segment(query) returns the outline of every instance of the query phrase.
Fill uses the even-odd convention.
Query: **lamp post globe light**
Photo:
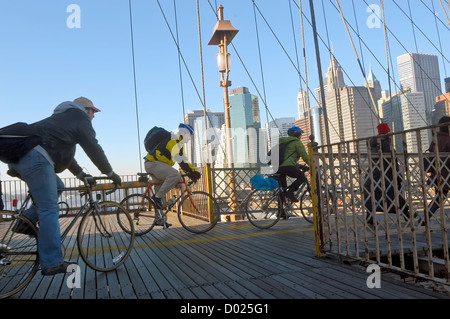
[[[211,45],[219,45],[219,52],[217,55],[217,63],[221,77],[220,86],[224,88],[224,100],[225,116],[227,151],[227,166],[229,170],[230,184],[230,205],[233,211],[235,212],[237,200],[236,202],[235,184],[233,158],[232,139],[231,132],[230,109],[228,92],[228,88],[232,83],[228,80],[229,76],[231,62],[227,47],[235,36],[239,31],[233,27],[229,20],[224,20],[223,11],[224,8],[221,4],[218,9],[218,20],[214,29],[213,34],[208,44]]]

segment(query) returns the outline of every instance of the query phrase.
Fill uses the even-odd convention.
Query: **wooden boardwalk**
[[[368,288],[366,282],[369,275],[363,267],[346,265],[332,259],[314,257],[313,226],[302,219],[290,219],[279,223],[270,230],[258,230],[246,222],[220,223],[208,233],[199,235],[190,233],[182,228],[174,227],[165,230],[158,227],[143,237],[136,237],[135,248],[126,263],[117,270],[109,273],[97,273],[84,265],[74,245],[74,240],[69,238],[65,245],[66,260],[78,261],[81,271],[80,288],[69,289],[66,282],[69,276],[61,274],[51,277],[43,277],[39,272],[27,288],[9,299],[168,299],[199,300],[304,299],[450,299],[444,294],[420,287],[413,282],[407,283],[401,281],[399,276],[382,272],[381,279],[381,288]]]

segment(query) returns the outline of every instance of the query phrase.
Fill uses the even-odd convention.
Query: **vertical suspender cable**
[[[440,34],[438,25],[437,21],[437,17],[435,13],[434,16],[436,28],[438,39],[441,51],[442,52],[443,52],[442,44]],[[447,77],[447,72],[444,58],[442,53],[441,52],[442,61],[444,69],[445,77]],[[434,14],[435,12],[434,2],[432,1],[430,2],[432,2],[432,7]]]
[[[205,133],[205,140],[207,144],[208,142],[208,137],[207,133],[208,125],[208,116],[206,106],[206,98],[205,94],[204,75],[203,64],[202,51],[201,30],[200,17],[199,2],[200,1],[196,0],[197,12],[198,33],[199,41],[199,49],[201,73],[202,82],[203,110],[204,114],[205,130],[204,135]],[[203,154],[203,152],[200,153]]]
[[[393,132],[395,132],[395,127],[393,113],[393,109],[392,92],[390,74],[389,52],[388,37],[387,38],[386,22],[384,5],[384,1],[382,0],[381,0],[382,15],[383,19],[383,23],[385,42],[386,57],[387,69],[388,80],[390,99],[390,104],[391,110],[390,115],[391,113],[391,127]]]
[[[142,161],[140,135],[139,117],[138,104],[137,90],[136,77],[135,59],[134,44],[134,36],[132,18],[132,11],[131,0],[129,0],[129,14],[130,22],[131,42],[132,56],[133,72],[134,84],[135,104],[136,120],[137,126],[137,130],[138,144],[139,156],[140,170],[142,173]]]
[[[300,19],[301,23],[302,43],[303,55],[305,71],[306,99],[306,106],[309,112],[310,118],[310,129],[314,128],[313,127],[313,124],[312,117],[310,113],[311,109],[309,95],[309,86],[307,66],[306,49],[305,43],[304,24],[303,15],[302,0],[299,0]],[[320,146],[321,144],[322,146],[322,138],[323,137],[319,136],[320,140],[318,141]],[[318,132],[321,133],[321,131],[319,128]],[[310,132],[312,136],[314,132]],[[319,115],[319,119],[320,117],[320,113]]]
[[[180,82],[181,100],[182,104],[183,116],[183,120],[185,116],[185,110],[184,95],[183,82],[181,68],[181,52],[177,49],[178,55],[179,74]],[[176,0],[174,0],[173,2],[174,8],[175,22],[176,42],[178,48],[180,46],[179,41],[178,26],[178,22],[176,6]]]
[[[264,97],[264,101],[267,101],[266,98],[265,82],[262,62],[261,49],[260,45],[259,30],[257,21],[255,4],[253,1],[253,9],[255,25],[256,35],[258,47],[259,60],[260,64],[260,68],[262,80],[262,88]],[[269,120],[269,119],[267,107],[265,108],[266,112],[266,120],[268,124]],[[270,134],[268,136],[270,141],[271,136]],[[276,125],[275,121],[274,124]]]
[[[331,144],[329,132],[328,122],[328,118],[326,110],[326,106],[324,86],[323,80],[321,63],[319,46],[317,28],[315,14],[313,0],[309,0],[310,3],[311,19],[312,26],[316,53],[316,57],[317,63],[320,86],[322,105],[321,105],[324,116],[324,120],[327,144],[329,145]]]

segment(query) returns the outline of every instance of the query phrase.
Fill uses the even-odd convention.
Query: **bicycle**
[[[220,216],[220,212],[218,204],[213,196],[203,191],[193,191],[189,188],[194,182],[192,181],[186,182],[186,175],[182,175],[182,180],[177,184],[181,186],[182,191],[178,197],[174,196],[168,202],[164,210],[156,209],[156,205],[151,198],[155,193],[154,186],[163,184],[160,182],[155,182],[149,181],[146,189],[143,194],[132,194],[127,196],[120,202],[130,213],[133,217],[135,235],[141,236],[149,232],[157,223],[163,225],[167,229],[167,214],[179,202],[177,211],[178,219],[181,225],[187,230],[194,233],[204,233],[212,229],[217,223]],[[141,180],[148,181],[147,173],[137,173]]]
[[[308,181],[301,185],[294,195],[298,200],[297,203],[286,198],[285,193],[288,187],[282,187],[279,181],[283,176],[282,174],[272,174],[268,177],[275,178],[279,184],[277,188],[270,190],[260,190],[256,189],[251,192],[244,201],[246,217],[253,226],[262,229],[267,229],[274,226],[278,222],[281,217],[285,218],[294,217],[303,217],[308,223],[313,223],[313,208],[311,192],[311,187]],[[309,169],[307,166],[302,165],[301,168],[305,171]],[[322,187],[322,196],[325,196],[325,191]],[[328,199],[332,198],[330,192]]]
[[[61,234],[61,244],[64,249],[63,242],[68,236],[72,228],[77,224],[77,247],[83,261],[91,268],[100,272],[112,271],[122,265],[130,255],[134,242],[134,228],[131,216],[119,203],[108,201],[100,201],[99,195],[93,200],[92,187],[85,179],[85,187],[63,188],[68,191],[74,190],[84,192],[83,195],[87,195],[87,199],[73,219]],[[37,247],[38,233],[38,228],[22,215],[33,199],[29,192],[20,208],[16,211],[0,210],[0,299],[9,297],[19,292],[28,285],[39,269],[39,256]],[[31,230],[29,234],[15,233],[12,228],[19,222],[25,223]],[[121,231],[125,224],[128,230],[125,234]],[[94,180],[109,179],[102,177],[93,177]],[[120,220],[120,227],[116,224]],[[115,189],[107,193],[112,193]]]

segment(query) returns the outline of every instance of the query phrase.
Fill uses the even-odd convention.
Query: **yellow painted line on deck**
[[[191,239],[174,241],[168,241],[156,243],[148,244],[141,244],[137,245],[135,244],[134,248],[136,249],[150,247],[158,247],[165,246],[186,244],[207,242],[216,241],[232,240],[234,239],[249,238],[253,237],[275,235],[292,233],[314,231],[314,229],[312,228],[306,228],[302,229],[297,229],[274,231],[262,231],[249,234],[235,235],[206,238]]]

